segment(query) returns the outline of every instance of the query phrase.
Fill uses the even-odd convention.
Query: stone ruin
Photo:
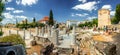
[[[115,44],[107,42],[96,42],[98,43],[94,46],[104,55],[117,55],[116,46]]]

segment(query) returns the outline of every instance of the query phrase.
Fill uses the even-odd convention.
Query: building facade
[[[78,26],[78,21],[74,20],[67,20],[66,23],[66,27],[69,28],[72,26]]]
[[[50,17],[46,16],[44,18],[38,21],[39,23],[48,24],[49,18]]]
[[[98,12],[98,27],[100,28],[104,28],[102,27],[107,26],[111,25],[110,15],[110,11],[107,9],[100,9]]]

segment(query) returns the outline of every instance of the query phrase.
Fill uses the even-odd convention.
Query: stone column
[[[51,32],[51,37],[53,37],[54,31],[53,29]]]
[[[9,36],[11,34],[11,30],[9,30]]]
[[[66,28],[64,28],[63,31],[64,34],[68,33],[67,32]]]
[[[72,45],[75,45],[76,41],[75,34],[75,26],[73,26],[72,34],[72,38],[73,42],[72,40]]]
[[[39,30],[37,26],[36,29],[36,36],[39,35]]]
[[[44,33],[47,33],[47,26],[45,26],[44,29]]]
[[[41,35],[44,36],[44,31],[45,33],[44,27],[42,27],[42,31]]]
[[[73,26],[72,34],[75,34],[75,26]]]
[[[51,30],[49,26],[47,28],[47,34],[49,38],[51,35]]]
[[[59,45],[59,41],[58,38],[59,34],[59,30],[56,30],[56,45]]]
[[[55,31],[54,27],[52,25],[51,30],[51,37],[54,37]]]
[[[42,36],[42,29],[43,28],[39,29],[39,35]]]
[[[75,35],[73,33],[71,36],[72,40],[71,38],[72,42],[71,40],[71,45],[75,45],[76,41],[75,39]]]
[[[52,34],[51,35],[52,39],[52,43],[56,45],[60,44],[59,43],[58,37],[59,35],[59,31],[55,29],[53,31],[52,29]]]
[[[17,30],[17,36],[19,34],[19,30]]]
[[[23,29],[23,38],[25,41],[25,29]]]
[[[31,38],[31,28],[29,31],[30,36]]]

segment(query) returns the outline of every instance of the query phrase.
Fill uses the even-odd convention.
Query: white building
[[[74,25],[77,26],[78,24],[77,25],[78,21],[73,20],[69,20],[67,21],[66,22],[66,27],[70,28],[70,27]]]

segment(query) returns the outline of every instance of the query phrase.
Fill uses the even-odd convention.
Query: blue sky
[[[8,0],[5,4],[5,10],[3,14],[5,17],[3,21],[2,22],[3,24],[8,23],[15,23],[16,19],[16,17],[19,21],[20,22],[21,20],[28,19],[30,21],[32,21],[33,16],[34,17],[38,20],[42,19],[45,16],[49,16],[49,12],[51,8],[53,11],[55,21],[56,19],[59,22],[65,22],[67,20],[76,20],[80,21],[85,20],[89,20],[95,18],[97,18],[97,14],[98,10],[102,8],[107,9],[109,9],[111,12],[111,16],[114,16],[115,10],[116,5],[119,4],[120,4],[120,0]]]

